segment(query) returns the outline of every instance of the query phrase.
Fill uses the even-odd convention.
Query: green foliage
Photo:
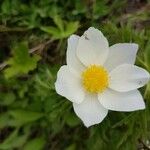
[[[67,115],[66,116],[65,121],[67,122],[65,123],[71,127],[74,127],[78,125],[79,125],[80,121],[79,118],[78,118],[74,115],[76,114],[70,113]]]
[[[45,32],[50,34],[55,39],[62,39],[67,37],[74,33],[78,28],[78,24],[77,20],[76,22],[66,22],[62,20],[59,16],[55,16],[53,19],[53,20],[57,27],[49,26],[45,26],[41,27],[41,31],[42,30]]]
[[[25,110],[21,109],[23,110],[19,110],[15,109],[17,110],[12,110],[8,112],[10,115],[11,116],[20,124],[22,125],[28,123],[33,122],[41,118],[43,115],[42,113],[34,112]]]
[[[6,62],[10,67],[5,70],[5,77],[8,78],[12,77],[16,75],[25,74],[29,72],[31,70],[35,69],[37,64],[37,61],[41,58],[38,55],[30,56],[28,51],[28,47],[26,42],[21,42],[20,44],[19,42],[17,46],[13,48],[13,53],[12,51],[13,57],[11,58]]]
[[[150,36],[149,19],[150,15],[148,7],[150,3],[148,0],[131,2],[126,0],[116,0],[112,1],[108,0],[83,1],[77,0],[54,0],[39,0],[37,4],[37,0],[4,0],[0,2],[0,91],[0,150],[58,150],[62,149],[67,150],[102,150],[127,150],[144,149],[144,145],[148,146],[147,142],[150,138],[150,83],[140,89],[141,93],[144,98],[146,105],[145,110],[128,113],[118,112],[111,111],[105,120],[101,124],[93,126],[87,129],[83,125],[81,121],[75,114],[72,107],[72,103],[57,94],[56,94],[54,85],[58,70],[62,64],[65,64],[67,38],[72,34],[76,33],[80,35],[90,26],[94,26],[100,29],[108,39],[111,45],[121,42],[134,42],[139,44],[139,49],[136,61],[136,64],[150,71]]]
[[[8,150],[9,149],[21,147],[25,142],[27,138],[27,133],[23,135],[18,135],[18,131],[19,131],[17,128],[16,131],[15,129],[1,145],[0,143],[0,149],[4,150]]]
[[[148,69],[150,70],[150,39],[147,43],[146,48],[145,46],[145,51],[144,56],[145,54],[145,60],[147,68]]]
[[[30,141],[24,146],[23,150],[31,150],[35,149],[38,150],[42,150],[44,147],[45,143],[45,139],[41,137],[37,138],[36,138]]]

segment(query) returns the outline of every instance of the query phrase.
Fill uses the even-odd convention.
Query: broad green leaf
[[[15,119],[19,122],[21,123],[19,124],[24,124],[29,122],[33,122],[43,117],[43,113],[29,111],[27,110],[13,110],[9,111],[9,114]]]
[[[56,27],[48,26],[42,26],[41,29],[43,31],[50,34],[55,38],[55,37],[59,37],[61,31],[57,28]]]
[[[0,129],[2,129],[6,127],[19,127],[19,126],[24,124],[24,122],[22,122],[19,120],[15,118],[12,118],[9,113],[10,112],[5,112],[7,113],[1,113],[0,116]]]
[[[42,29],[41,30],[51,35],[53,36],[51,37],[55,40],[64,38],[63,37],[62,34],[63,36],[63,31],[62,31],[59,29],[58,28],[49,26],[50,27],[46,26],[44,26],[40,28]]]
[[[38,137],[40,138],[36,138],[31,140],[26,144],[25,145],[23,149],[24,150],[43,150],[45,143],[46,142],[44,138],[42,137]]]
[[[65,30],[64,29],[64,24],[61,18],[59,18],[61,17],[57,15],[53,17],[53,20],[54,22],[61,31]]]
[[[32,58],[29,54],[28,50],[28,46],[27,42],[23,42],[19,43],[14,47],[12,52],[13,56],[14,57],[10,58],[6,63],[10,66],[4,70],[5,76],[7,78],[8,78],[12,77],[16,75],[25,74],[32,70],[36,68],[37,62],[39,61],[40,57],[37,55],[33,55]]]
[[[63,37],[68,37],[69,36],[75,32],[76,32],[79,26],[79,23],[77,22],[68,22],[66,26],[66,31],[65,29],[64,34],[65,36]]]
[[[79,23],[77,22],[65,22],[64,20],[63,25],[64,23],[64,29],[61,29],[62,27],[61,25],[61,28],[59,26],[58,28],[50,26],[45,26],[41,27],[41,30],[52,35],[52,38],[57,39],[61,39],[69,37],[70,35],[77,31],[78,27],[79,27]]]

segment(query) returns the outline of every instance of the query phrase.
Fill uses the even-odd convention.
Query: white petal
[[[77,55],[78,57],[84,65],[88,66],[92,64],[96,64],[103,65],[108,55],[109,50],[108,43],[107,39],[104,36],[101,31],[92,27],[91,27],[86,31],[85,31],[83,35],[80,37],[77,48]]]
[[[57,75],[57,79],[55,83],[55,88],[58,94],[59,94],[65,97],[69,100],[76,103],[81,103],[84,99],[85,93],[84,95],[84,90],[82,88],[81,81],[80,83],[80,78],[79,78],[76,76],[71,72],[70,71],[68,67],[69,66],[62,66],[58,72]]]
[[[83,65],[77,57],[76,55],[76,51],[78,43],[78,41],[80,37],[76,35],[71,35],[68,40],[67,55],[67,64],[72,71],[75,71],[77,73],[83,71],[84,67]]]
[[[88,93],[85,97],[84,101],[82,103],[78,104],[73,103],[73,107],[75,112],[77,115],[83,122],[86,127],[88,127],[92,125],[100,123],[106,116],[108,112],[108,110],[103,107],[99,102],[97,96],[98,95],[89,95]]]
[[[114,91],[110,89],[107,90],[103,93],[98,95],[98,98],[101,104],[106,108],[110,110],[121,111],[133,111],[143,109],[145,108],[145,104],[143,100],[142,96],[138,90],[136,90],[128,92],[120,92]]]
[[[108,57],[104,65],[107,69],[108,70],[110,71],[116,67],[122,64],[134,64],[135,62],[137,52],[138,48],[138,45],[133,43],[120,43],[116,44],[110,47],[109,49],[110,49]]]
[[[113,70],[110,73],[110,80],[109,87],[114,90],[122,92],[126,92],[132,90],[134,90],[143,86],[149,81],[150,76],[148,72],[144,69],[134,65],[126,64],[122,64],[124,65],[121,65],[117,67]]]

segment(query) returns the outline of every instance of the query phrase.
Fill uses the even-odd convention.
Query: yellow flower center
[[[83,86],[86,90],[87,91],[92,93],[96,93],[103,92],[108,86],[108,82],[109,78],[108,73],[105,69],[104,67],[95,65],[93,65],[89,66],[84,72],[83,70],[82,76],[82,80]]]

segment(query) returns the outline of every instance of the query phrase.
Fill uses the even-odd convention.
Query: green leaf
[[[61,33],[59,29],[55,27],[49,26],[43,26],[42,25],[41,30],[52,35],[54,39],[58,39],[60,37],[60,33]]]
[[[45,143],[46,142],[44,138],[42,137],[38,137],[40,138],[36,138],[32,140],[31,140],[24,146],[23,150],[43,150]]]
[[[70,35],[77,31],[77,30],[79,26],[79,22],[65,22],[64,20],[63,25],[63,27],[61,24],[61,26],[56,25],[58,26],[58,28],[50,26],[45,26],[41,27],[41,30],[47,33],[51,34],[53,39],[61,39],[69,37]],[[56,20],[58,21],[57,23],[57,25],[59,21],[58,20],[60,19]],[[62,22],[60,23],[62,24]]]
[[[65,30],[64,29],[64,24],[61,18],[59,18],[61,17],[57,15],[53,17],[53,20],[54,22],[61,31]]]
[[[80,124],[80,122],[79,118],[74,115],[73,113],[69,113],[66,117],[66,122],[70,127],[74,127]]]
[[[144,57],[145,57],[146,65],[148,68],[146,68],[150,70],[150,39],[147,43],[145,50]]]
[[[0,116],[0,129],[5,128],[3,127],[8,126],[9,118],[10,120],[8,113],[1,113]]]
[[[7,93],[0,93],[0,105],[2,105],[7,106],[12,104],[15,100],[15,98],[16,98],[14,93],[12,92],[8,92],[10,93],[5,94]]]
[[[77,22],[68,22],[66,26],[66,29],[64,33],[64,37],[68,37],[69,36],[75,32],[76,32],[79,26],[79,23]]]
[[[1,6],[2,12],[5,14],[9,14],[10,12],[11,4],[9,0],[5,0],[5,2],[4,0]]]
[[[0,144],[0,149],[2,150],[6,150],[14,148],[17,148],[23,145],[25,142],[28,136],[28,134],[27,133],[23,135],[18,135],[18,129],[14,130],[6,139],[5,141],[4,139],[4,142]]]
[[[93,16],[95,19],[99,19],[97,18],[102,17],[106,15],[110,12],[110,8],[107,4],[107,0],[105,1],[98,1],[96,0],[94,4],[93,5]]]
[[[28,52],[28,46],[27,42],[22,42],[20,43],[14,47],[12,52],[13,56],[14,57],[10,58],[6,63],[10,66],[6,69],[5,69],[4,73],[6,78],[8,78],[12,77],[16,75],[25,74],[32,70],[36,68],[37,62],[39,61],[40,57],[37,55],[35,55],[31,57]]]
[[[66,148],[64,149],[67,150],[76,150],[76,144],[74,143],[70,145]]]
[[[29,111],[27,110],[12,110],[8,112],[10,113],[9,114],[21,124],[30,123],[28,122],[33,122],[43,117],[43,113]]]

